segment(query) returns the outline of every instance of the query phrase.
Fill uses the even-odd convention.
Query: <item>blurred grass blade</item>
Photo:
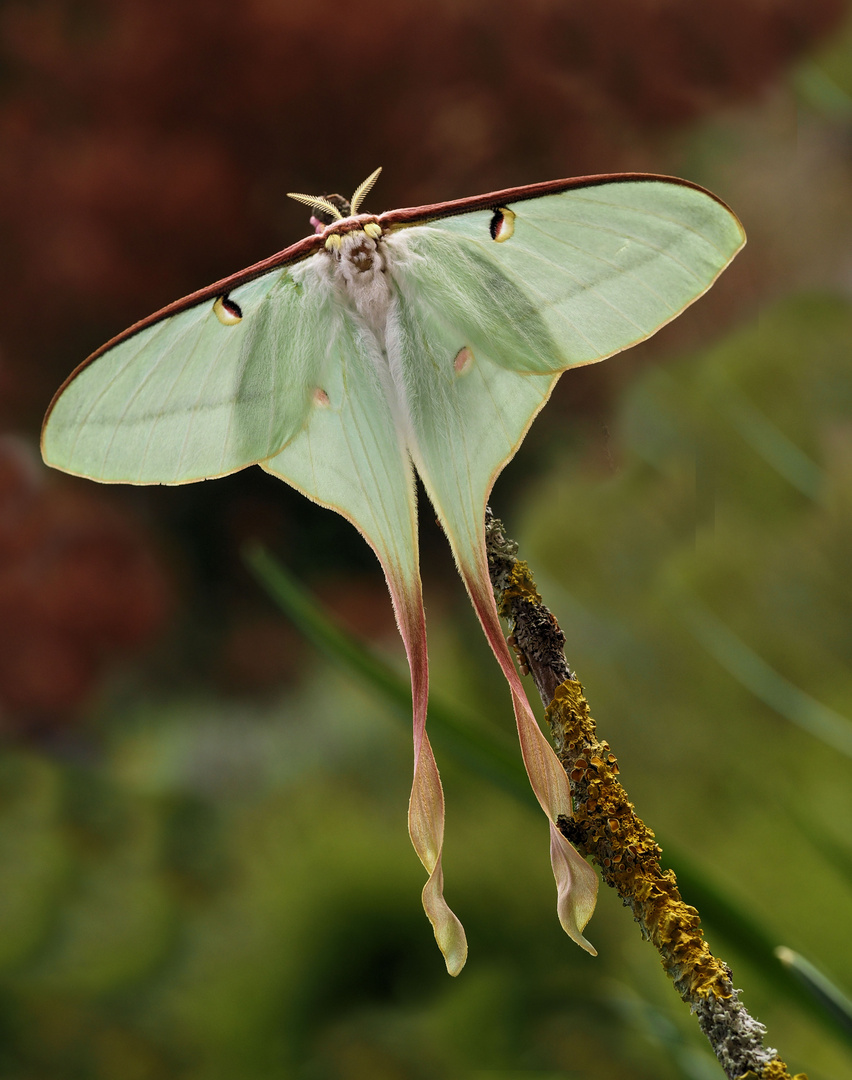
[[[781,945],[775,950],[775,954],[785,968],[793,972],[813,997],[841,1026],[852,1037],[852,1001],[822,972],[797,952]]]
[[[313,596],[261,545],[249,545],[243,551],[244,561],[271,598],[313,644],[324,653],[357,673],[367,682],[381,691],[385,698],[410,711],[411,697],[409,682],[369,651],[358,644],[353,637],[336,625]]]
[[[805,495],[815,501],[819,500],[825,487],[825,475],[823,469],[813,461],[776,425],[736,387],[731,384],[725,396],[725,407],[734,426],[743,439],[780,475]]]
[[[783,813],[790,819],[792,826],[798,830],[814,850],[818,852],[832,871],[843,878],[848,886],[852,887],[852,855],[848,834],[841,840],[829,831],[823,822],[817,823],[805,813],[793,802],[783,807]],[[842,817],[838,823],[841,829],[846,824]]]
[[[738,681],[766,704],[790,721],[847,756],[852,758],[852,721],[815,699],[779,674],[736,635],[714,614],[694,597],[679,596],[675,603],[677,612],[695,637],[714,658]]]
[[[313,596],[263,546],[251,545],[244,550],[244,559],[252,573],[279,607],[317,648],[337,663],[346,667],[410,717],[411,709],[411,694],[408,676],[395,670],[334,623]],[[447,748],[468,766],[528,804],[533,806],[534,800],[519,754],[514,747],[481,730],[474,721],[431,695],[429,705],[429,730],[432,741]]]

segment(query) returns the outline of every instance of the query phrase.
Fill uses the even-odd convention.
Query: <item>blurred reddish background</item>
[[[338,531],[316,510],[255,471],[190,490],[130,492],[85,484],[44,471],[34,452],[41,416],[57,385],[86,354],[126,325],[172,299],[290,244],[306,232],[305,211],[283,197],[286,190],[348,192],[379,163],[386,168],[369,208],[412,205],[561,176],[624,170],[671,171],[673,137],[705,116],[766,94],[796,60],[838,25],[849,7],[843,0],[537,0],[521,5],[494,3],[289,3],[253,0],[237,5],[216,0],[27,0],[0,8],[0,251],[4,316],[0,330],[0,426],[12,435],[0,448],[0,722],[6,732],[43,730],[78,716],[118,658],[167,640],[168,664],[242,692],[266,687],[287,676],[293,644],[240,568],[239,545],[256,536],[325,571],[343,565]],[[770,287],[771,261],[757,250],[736,265],[705,303],[697,322],[673,328],[674,338],[731,321]],[[554,414],[600,410],[622,374],[579,374]],[[366,607],[353,577],[354,602],[338,580],[333,598],[357,623]],[[372,561],[353,531],[346,569]],[[358,626],[368,635],[392,626],[388,604],[378,626]]]

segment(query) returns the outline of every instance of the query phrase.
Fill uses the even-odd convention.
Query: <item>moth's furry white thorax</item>
[[[340,244],[331,254],[335,262],[335,276],[338,285],[354,305],[359,314],[374,331],[383,333],[386,323],[391,294],[390,282],[386,273],[387,261],[382,238],[374,239],[362,230],[356,229],[342,234]]]

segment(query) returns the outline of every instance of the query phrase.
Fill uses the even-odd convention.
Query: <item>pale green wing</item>
[[[512,457],[538,411],[546,401],[558,375],[522,375],[508,369],[483,345],[471,346],[463,331],[449,326],[442,315],[421,302],[417,290],[410,291],[406,280],[398,293],[392,316],[398,328],[397,338],[410,401],[410,452],[451,543],[461,551],[477,551],[483,528],[485,499],[501,466]]]
[[[741,224],[726,206],[701,189],[664,179],[639,179],[577,186],[568,190],[441,218],[393,231],[387,241],[400,249],[399,276],[409,297],[438,315],[458,332],[463,344],[487,348],[496,362],[519,372],[555,372],[601,360],[650,336],[706,291],[746,241]]]
[[[330,301],[322,305],[322,332],[318,335],[324,352],[322,368],[324,374],[311,401],[310,414],[299,434],[276,455],[261,463],[264,469],[291,484],[314,501],[339,512],[360,530],[386,567],[400,580],[410,581],[418,575],[415,489],[412,467],[378,373],[387,363],[370,352],[376,348],[359,328],[345,306]]]
[[[58,393],[46,418],[42,441],[44,459],[56,468],[105,482],[182,483],[226,474],[274,454],[301,429],[311,409],[312,393],[322,380],[325,360],[325,334],[321,319],[330,282],[321,282],[327,256],[322,252],[292,266],[283,266],[227,291],[227,308],[208,289],[205,298],[172,314],[156,317],[104,348],[81,367]],[[316,280],[313,288],[303,288],[305,274]]]
[[[593,952],[582,931],[595,906],[598,879],[562,834],[557,822],[572,815],[571,791],[564,770],[535,722],[503,637],[489,580],[484,541],[484,507],[495,478],[514,453],[563,369],[600,360],[649,336],[709,288],[745,240],[736,217],[707,193],[674,182],[644,181],[597,184],[441,218],[392,233],[385,242],[392,253],[396,292],[388,338],[395,343],[406,389],[409,449],[449,540],[484,631],[510,685],[524,762],[534,791],[551,822],[551,861],[557,885],[559,920],[573,939]]]

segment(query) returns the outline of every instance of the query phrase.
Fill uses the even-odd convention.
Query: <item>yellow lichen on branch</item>
[[[807,1074],[803,1073],[796,1074],[791,1078],[784,1062],[777,1057],[772,1060],[760,1074],[753,1071],[749,1071],[740,1075],[736,1080],[808,1080]]]
[[[535,586],[529,567],[525,562],[517,560],[507,576],[507,581],[503,591],[499,611],[500,617],[511,618],[510,609],[513,602],[520,599],[533,604],[542,604],[542,599]]]
[[[575,802],[575,821],[571,839],[599,864],[604,880],[615,889],[632,911],[643,932],[661,954],[663,965],[683,998],[690,1001],[711,994],[721,998],[730,995],[727,967],[714,957],[705,943],[697,910],[682,901],[673,872],[663,870],[660,864],[661,851],[650,828],[639,818],[617,778],[618,764],[607,743],[599,741],[580,682],[571,678],[558,686],[546,713],[563,764],[568,770]]]

